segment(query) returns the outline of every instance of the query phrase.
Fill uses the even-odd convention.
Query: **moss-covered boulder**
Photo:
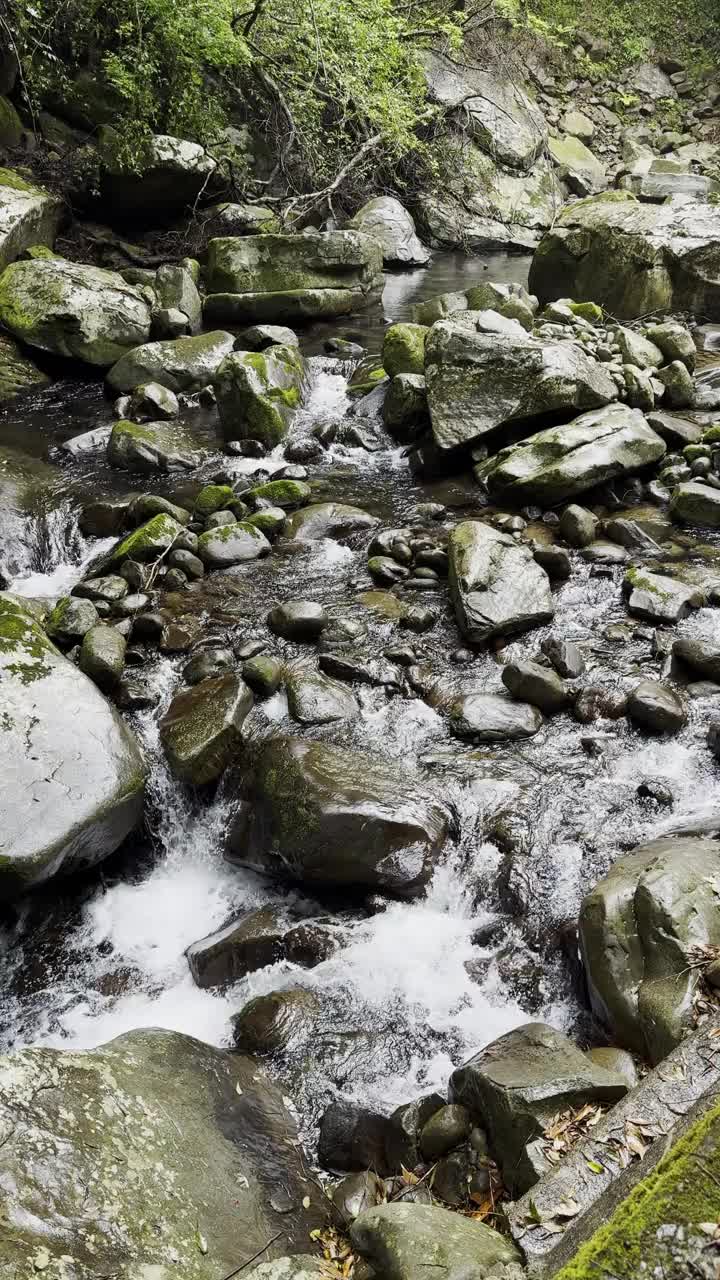
[[[211,383],[221,363],[233,349],[234,337],[221,329],[200,335],[149,343],[139,346],[116,363],[107,375],[108,388],[117,393],[133,391],[137,386],[151,381],[158,383],[174,392],[198,390]]]
[[[84,636],[98,621],[98,614],[95,606],[91,600],[69,596],[61,598],[54,606],[45,623],[45,629],[49,637],[61,645],[70,646],[82,640]]]
[[[390,326],[385,332],[382,351],[382,362],[386,373],[391,377],[400,373],[423,374],[425,365],[425,343],[429,330],[427,326],[405,322],[400,322]]]
[[[146,298],[140,289],[128,284],[117,273],[56,258],[11,263],[0,277],[0,319],[12,335],[34,348],[102,367],[111,365],[129,349],[147,341],[150,333],[151,311]]]
[[[132,732],[86,676],[58,652],[25,604],[7,595],[0,595],[0,768],[4,784],[0,790],[0,896],[12,895],[48,879],[60,871],[70,871],[99,862],[113,852],[142,817],[145,776],[145,762]]]
[[[107,445],[107,456],[110,466],[119,470],[147,472],[190,471],[198,465],[201,456],[194,450],[184,431],[177,425],[163,421],[138,423],[123,419],[114,424]]]
[[[680,484],[674,491],[670,505],[670,514],[678,523],[713,528],[720,528],[720,491],[698,481],[690,481]]]
[[[391,378],[383,404],[383,421],[387,429],[394,438],[401,443],[410,443],[427,430],[429,423],[426,382],[422,375],[416,374],[401,373]]]
[[[375,239],[356,231],[305,232],[301,235],[266,235],[220,238],[209,241],[206,274],[207,299],[206,314],[214,322],[223,317],[232,322],[257,322],[284,323],[310,316],[342,314],[361,308],[378,298],[382,287],[382,249]]]
[[[527,1190],[550,1165],[540,1149],[544,1131],[553,1117],[566,1110],[579,1108],[588,1102],[613,1103],[624,1096],[628,1089],[626,1080],[597,1064],[564,1035],[548,1025],[537,1022],[520,1026],[487,1045],[453,1073],[449,1089],[451,1101],[465,1105],[476,1123],[488,1132],[491,1150],[500,1164],[507,1185],[515,1195]]]
[[[448,816],[440,804],[394,764],[325,743],[295,738],[279,738],[259,744],[245,784],[245,800],[231,828],[229,853],[232,859],[246,866],[298,880],[303,883],[377,888],[411,897],[420,892],[429,879],[448,832]]]
[[[472,642],[481,642],[499,635],[515,634],[552,620],[555,609],[547,574],[535,561],[530,549],[517,543],[511,536],[479,521],[463,521],[452,530],[448,545],[450,586],[458,624],[464,636]]]
[[[50,380],[47,374],[37,368],[17,343],[7,335],[0,333],[0,402],[8,400],[24,391],[37,389],[48,384]]]
[[[642,204],[627,192],[615,191],[569,204],[542,239],[531,264],[529,287],[543,302],[567,296],[580,300],[590,299],[602,304],[610,313],[624,320],[656,312],[694,312],[712,320],[720,319],[720,207],[703,203]]]
[[[0,272],[31,246],[41,244],[52,248],[64,211],[63,201],[34,185],[12,170],[0,168]]]
[[[222,429],[226,439],[257,439],[269,447],[277,445],[286,435],[294,414],[300,405],[307,375],[305,363],[296,346],[274,346],[263,352],[235,352],[225,358],[219,367],[213,382]]]
[[[513,1243],[485,1223],[474,1221],[435,1205],[397,1202],[378,1206],[361,1213],[349,1230],[354,1247],[373,1266],[373,1273],[387,1280],[416,1280],[425,1273],[454,1274],[472,1276],[473,1280],[503,1273],[504,1265],[520,1261],[520,1255]]]
[[[253,704],[252,693],[242,679],[232,672],[203,680],[191,688],[175,695],[160,723],[160,738],[173,773],[183,781],[198,786],[214,781],[220,776],[239,747],[243,723]]]
[[[708,839],[668,838],[654,841],[619,859],[583,901],[580,916],[580,938],[593,1008],[620,1044],[658,1063],[679,1041],[692,1022],[693,998],[701,973],[688,962],[689,949],[720,946],[720,845]]]
[[[120,566],[125,559],[135,560],[145,563],[156,559],[170,548],[183,534],[183,526],[170,515],[161,511],[118,542],[108,555],[107,567]]]
[[[285,1099],[253,1059],[226,1052],[173,1032],[141,1029],[88,1052],[65,1053],[45,1048],[25,1050],[0,1058],[0,1180],[6,1199],[0,1246],[0,1274],[24,1278],[40,1274],[84,1280],[97,1280],[101,1274],[124,1280],[217,1280],[258,1252],[265,1258],[307,1248],[309,1233],[327,1221],[329,1204],[308,1174],[298,1149],[297,1128]]]
[[[505,318],[492,311],[478,311],[434,324],[426,344],[425,371],[430,416],[435,441],[442,450],[475,441],[502,425],[517,420],[539,419],[559,410],[566,414],[605,406],[617,398],[617,387],[605,368],[577,346],[563,341],[546,341],[530,336],[517,321]]]
[[[409,212],[396,198],[389,196],[378,196],[366,202],[350,221],[349,226],[370,236],[380,242],[384,263],[395,265],[425,265],[430,257],[430,252],[421,242],[416,233],[414,220]]]
[[[540,432],[521,442],[503,449],[475,468],[475,478],[499,499],[520,503],[537,501],[548,507],[563,502],[614,477],[633,473],[661,459],[666,451],[666,444],[648,425],[642,412],[622,405],[613,405],[578,416],[569,423]]]
[[[194,205],[201,193],[207,189],[217,168],[217,162],[200,143],[158,133],[145,141],[140,171],[126,169],[114,159],[117,151],[112,134],[110,129],[100,134],[100,152],[104,168],[100,188],[102,208],[114,216],[159,225],[177,217],[187,208]],[[97,117],[93,115],[93,126],[97,125]]]
[[[311,487],[304,481],[288,479],[280,479],[266,482],[253,488],[242,496],[269,502],[276,507],[290,509],[302,506],[307,503],[311,494]]]
[[[245,521],[225,524],[208,530],[199,536],[197,554],[207,568],[226,568],[267,555],[271,550],[271,546],[262,531]]]
[[[548,140],[548,150],[557,167],[560,177],[574,194],[585,196],[604,190],[607,185],[607,173],[604,165],[578,136],[565,135],[563,136],[551,136]]]

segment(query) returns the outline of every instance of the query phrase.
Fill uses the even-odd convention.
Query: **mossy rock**
[[[9,149],[17,147],[21,144],[23,133],[23,124],[14,106],[6,97],[0,96],[0,146]]]
[[[303,481],[288,479],[270,480],[250,490],[248,496],[254,499],[260,499],[272,503],[272,506],[289,509],[299,507],[308,502],[311,495],[311,487]]]
[[[183,533],[183,526],[167,514],[161,512],[119,541],[110,553],[108,561],[109,565],[119,565],[126,559],[138,560],[142,563],[157,559],[162,553],[168,550]]]
[[[347,394],[352,399],[358,399],[366,395],[385,380],[386,373],[380,358],[371,354],[362,358],[356,365],[348,381]]]
[[[193,509],[196,516],[202,519],[220,510],[229,509],[229,504],[234,501],[236,495],[230,485],[218,484],[209,484],[202,489],[195,499]]]
[[[272,449],[286,436],[295,411],[299,408],[306,383],[307,373],[304,361],[297,347],[280,345],[269,348],[264,352],[235,352],[224,359],[217,371],[213,384],[216,393],[221,424],[226,439],[257,439]]]
[[[391,377],[401,373],[423,375],[425,364],[425,342],[429,330],[427,326],[409,323],[397,323],[389,327],[384,336],[382,352],[382,362],[386,373]]]
[[[7,335],[0,333],[0,402],[10,399],[24,391],[36,389],[49,384],[50,378],[44,372],[37,368],[15,341]]]

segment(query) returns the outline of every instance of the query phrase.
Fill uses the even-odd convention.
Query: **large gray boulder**
[[[107,445],[107,456],[110,466],[118,470],[150,472],[187,471],[194,469],[200,460],[185,432],[177,425],[163,421],[138,423],[124,420],[114,423]]]
[[[483,1280],[503,1265],[521,1261],[519,1252],[511,1241],[490,1227],[434,1205],[397,1202],[378,1206],[360,1214],[350,1229],[351,1240],[356,1250],[371,1263],[374,1275],[386,1280],[415,1280],[438,1273],[443,1276]]]
[[[211,383],[222,361],[233,351],[234,336],[222,329],[199,335],[149,343],[138,347],[116,363],[107,375],[107,385],[116,393],[130,392],[140,385],[153,381],[174,392],[195,391]]]
[[[604,190],[607,186],[607,173],[604,165],[585,144],[580,138],[567,134],[560,136],[551,136],[548,140],[548,150],[557,167],[558,175],[574,194],[584,196]]]
[[[433,243],[443,247],[479,251],[495,248],[528,251],[536,247],[544,231],[549,229],[565,198],[556,172],[547,158],[540,156],[527,173],[507,169],[472,141],[452,133],[447,141],[457,152],[457,164],[442,192],[418,193],[418,203],[424,232],[431,237]]]
[[[620,1044],[658,1063],[681,1039],[692,1023],[694,993],[702,972],[689,963],[690,949],[720,946],[720,843],[696,838],[663,838],[642,846],[618,860],[583,901],[580,914],[580,939],[593,1008]]]
[[[629,319],[655,312],[693,312],[711,320],[720,319],[720,208],[708,203],[647,204],[638,202],[630,193],[616,191],[568,205],[541,241],[531,264],[529,287],[544,302],[564,297],[596,301],[618,318]]]
[[[63,1052],[46,1048],[27,1049],[0,1058],[0,1184],[5,1208],[0,1238],[0,1275],[26,1278],[39,1274],[71,1280],[99,1280],[100,1275],[125,1280],[217,1280],[259,1252],[265,1258],[307,1248],[309,1233],[328,1219],[327,1201],[307,1172],[299,1151],[296,1124],[280,1090],[267,1078],[255,1059],[228,1053],[183,1035],[162,1030],[137,1030],[89,1052]]]
[[[151,308],[142,289],[127,284],[118,273],[57,258],[13,262],[0,277],[0,320],[15,337],[32,347],[102,367],[111,365],[130,349],[147,341],[150,334]]]
[[[306,364],[296,345],[274,345],[262,352],[236,351],[226,357],[217,370],[212,384],[216,394],[221,426],[226,439],[257,439],[270,448],[278,444],[286,435],[295,412],[300,405],[307,378]]]
[[[617,398],[617,387],[605,368],[574,344],[563,341],[546,341],[530,336],[517,321],[508,320],[492,311],[470,312],[435,324],[427,338],[425,369],[428,403],[434,438],[441,450],[476,441],[505,423],[542,417],[557,411],[576,412],[604,406]]]
[[[513,1030],[487,1045],[453,1073],[450,1082],[450,1100],[464,1105],[488,1134],[491,1150],[499,1162],[507,1186],[515,1196],[531,1187],[550,1165],[542,1149],[543,1134],[552,1118],[569,1109],[576,1109],[588,1102],[612,1103],[620,1099],[629,1089],[626,1080],[596,1063],[563,1034],[543,1023],[528,1023]]]
[[[247,778],[243,803],[230,831],[230,858],[260,871],[289,876],[304,883],[342,886],[370,887],[409,896],[418,894],[431,876],[435,859],[444,844],[448,829],[448,816],[443,807],[395,766],[378,759],[321,742],[281,737],[258,745],[252,771]]]
[[[543,716],[537,707],[527,702],[517,701],[505,694],[495,694],[478,691],[462,694],[452,701],[448,708],[452,732],[455,736],[477,742],[500,742],[526,738],[538,732],[543,723]]]
[[[374,238],[381,244],[384,263],[407,265],[424,265],[430,259],[430,252],[418,238],[412,216],[398,199],[388,196],[379,196],[371,199],[355,214],[348,225]]]
[[[221,237],[210,241],[207,254],[205,316],[211,323],[220,320],[236,323],[291,323],[298,319],[348,314],[378,299],[382,286],[382,248],[377,240],[356,230],[327,232],[307,231],[300,235],[271,234],[241,237]]]
[[[144,225],[156,225],[177,217],[189,206],[193,205],[208,185],[217,169],[217,161],[198,143],[168,135],[155,135],[145,144],[141,172],[123,170],[104,156],[105,168],[101,183],[101,200],[113,215],[142,220]]]
[[[536,501],[548,507],[565,501],[614,477],[633,473],[661,459],[666,451],[666,444],[651,428],[640,411],[618,404],[585,413],[568,423],[542,431],[515,445],[508,446],[475,468],[475,477],[500,499],[521,503]]]
[[[520,86],[505,77],[501,79],[488,72],[456,62],[434,50],[424,53],[425,71],[430,99],[446,108],[448,114],[459,122],[465,133],[490,155],[511,169],[527,171],[543,150],[547,140],[547,130],[542,113]]]
[[[369,531],[376,527],[379,522],[377,517],[355,506],[333,502],[312,504],[294,513],[287,519],[283,528],[283,535],[286,539],[301,542],[311,542],[327,538],[339,540]]]
[[[551,621],[554,614],[554,606],[547,574],[535,561],[529,548],[516,543],[512,537],[479,521],[463,521],[452,530],[448,545],[450,586],[458,624],[464,636],[472,642],[480,642],[498,635],[514,634]]]
[[[59,653],[23,602],[5,594],[0,595],[0,681],[2,688],[0,734],[0,896],[16,894],[57,874],[96,864],[115,850],[142,817],[146,769],[142,754],[131,730],[88,678]]]
[[[670,505],[670,514],[678,523],[713,528],[720,528],[720,491],[698,481],[690,481],[680,484],[674,491]]]
[[[17,174],[3,168],[0,172],[0,272],[25,250],[33,245],[46,245],[51,249],[64,212],[63,201],[29,182]]]

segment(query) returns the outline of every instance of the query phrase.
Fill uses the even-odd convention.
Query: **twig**
[[[259,1257],[284,1233],[280,1231],[274,1236],[268,1242],[251,1257],[223,1277],[222,1280],[231,1280]]]

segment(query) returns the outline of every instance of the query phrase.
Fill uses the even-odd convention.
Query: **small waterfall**
[[[114,542],[112,538],[99,541],[85,538],[79,529],[77,506],[68,498],[64,498],[52,506],[42,505],[38,510],[24,519],[19,536],[15,537],[12,544],[13,558],[0,568],[9,579],[9,588],[17,594],[29,597],[52,598],[65,594],[81,579],[87,565],[99,553]]]

